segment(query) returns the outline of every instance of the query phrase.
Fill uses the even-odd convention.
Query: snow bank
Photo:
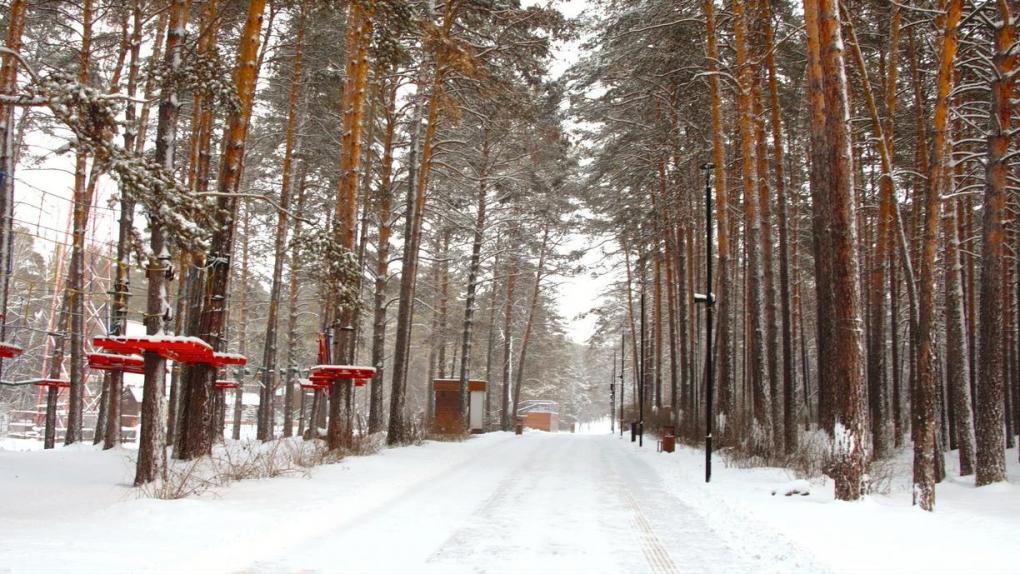
[[[813,553],[821,566],[833,572],[862,573],[916,572],[937,573],[979,572],[1017,572],[1016,542],[1020,527],[1020,469],[1015,448],[1007,452],[1009,483],[975,488],[973,476],[960,478],[955,451],[946,456],[948,478],[937,487],[935,513],[928,513],[911,506],[910,449],[901,451],[889,464],[892,474],[888,494],[872,495],[859,502],[835,501],[832,480],[792,481],[792,472],[778,468],[728,469],[720,458],[714,458],[712,483],[704,484],[704,451],[680,447],[675,455],[656,453],[651,448],[640,452],[673,489],[672,493],[705,514],[714,528],[732,538],[735,546],[749,552],[767,552],[778,566],[788,554],[781,546],[788,542]],[[800,490],[807,487],[810,496],[779,496],[790,490]]]

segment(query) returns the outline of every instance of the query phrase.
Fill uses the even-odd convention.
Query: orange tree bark
[[[79,148],[76,153],[73,199],[72,248],[68,277],[69,311],[71,315],[70,344],[70,380],[71,384],[65,436],[65,445],[81,441],[86,375],[83,360],[85,309],[83,293],[84,283],[84,270],[85,231],[88,224],[89,214],[93,197],[86,188],[88,152]],[[79,69],[78,80],[81,85],[88,85],[90,76],[89,71],[91,57],[93,6],[92,0],[85,0],[82,4],[82,42],[79,52]]]
[[[363,0],[350,3],[347,27],[347,77],[342,98],[343,112],[343,128],[341,144],[339,192],[334,224],[337,242],[352,253],[355,249],[358,181],[362,150],[364,115],[363,111],[369,70],[368,51],[373,25],[374,0]],[[327,430],[327,441],[330,449],[337,449],[348,441],[349,428],[345,430],[343,412],[353,386],[353,380],[345,383],[333,385],[329,393],[329,420]],[[356,302],[332,301],[326,304],[334,308],[325,314],[341,328],[353,327],[357,309]],[[348,336],[335,336],[334,361],[348,361],[354,345],[353,330],[345,331]],[[356,283],[359,278],[351,276],[340,278],[345,283]]]
[[[1003,328],[1001,318],[1007,311],[1005,294],[1001,286],[1001,278],[1005,271],[1005,232],[1003,224],[1007,184],[1012,108],[1011,99],[1017,62],[1015,21],[1007,0],[996,0],[999,16],[997,21],[991,90],[991,112],[988,129],[984,200],[983,204],[980,326],[979,345],[980,379],[977,386],[977,417],[976,484],[980,486],[1006,480],[1004,446],[1004,424]]]
[[[10,246],[12,242],[14,175],[15,164],[14,135],[14,105],[2,105],[0,109],[0,276],[0,341],[6,337],[6,313],[10,274],[13,262],[9,260]],[[27,0],[11,0],[7,10],[7,24],[6,47],[15,52],[20,52],[27,11]],[[12,95],[16,92],[18,63],[14,56],[4,53],[0,66],[0,95]],[[2,372],[2,359],[0,359],[0,372]]]
[[[781,453],[785,451],[784,411],[782,402],[783,388],[780,384],[779,363],[779,331],[777,323],[776,288],[775,282],[772,210],[771,201],[772,192],[768,177],[768,158],[763,89],[763,72],[768,72],[767,59],[772,53],[766,54],[766,27],[771,29],[769,4],[768,0],[755,0],[752,6],[755,13],[753,17],[753,58],[760,63],[753,75],[752,98],[754,114],[755,150],[760,219],[761,263],[763,271],[765,338],[766,363],[770,390],[773,444],[774,452]],[[766,61],[765,70],[760,65],[761,61]]]
[[[885,270],[888,258],[887,249],[891,242],[893,215],[895,207],[895,182],[892,171],[892,134],[887,132],[892,126],[891,122],[882,123],[871,84],[851,17],[844,10],[844,28],[848,36],[850,54],[856,66],[880,159],[880,171],[879,188],[880,198],[877,229],[868,280],[869,311],[868,330],[868,358],[867,367],[869,406],[874,453],[875,458],[885,457],[889,449],[888,433],[885,432],[888,418],[884,393],[885,347],[885,301],[886,291]],[[889,52],[895,52],[895,40],[898,36],[898,12],[897,8],[890,29],[891,45]],[[887,106],[894,105],[894,97],[891,103],[887,99]]]
[[[742,158],[741,165],[747,275],[747,287],[749,331],[749,363],[746,370],[750,376],[752,391],[753,424],[751,428],[751,442],[753,453],[768,457],[773,453],[773,425],[771,392],[766,357],[764,322],[764,308],[763,277],[761,259],[761,223],[758,212],[758,195],[756,189],[756,162],[754,148],[755,142],[753,130],[754,117],[753,88],[753,69],[747,53],[747,21],[742,0],[736,0],[733,5],[735,35],[736,64],[738,69],[739,89],[738,104],[741,154]]]
[[[828,254],[816,253],[816,257],[828,258],[831,262],[829,308],[826,314],[833,322],[832,355],[825,360],[832,363],[830,384],[833,388],[833,453],[832,466],[836,498],[844,500],[857,500],[863,495],[863,480],[867,462],[868,435],[861,304],[857,247],[849,123],[850,117],[847,80],[844,67],[843,42],[839,19],[838,0],[817,0],[818,45],[822,75],[826,128],[830,141],[820,174],[827,198],[823,208],[823,220],[831,233]]]
[[[829,257],[817,255],[829,253],[832,239],[825,215],[827,210],[828,198],[822,177],[823,167],[828,160],[829,143],[827,134],[822,72],[817,0],[804,0],[804,16],[807,41],[807,56],[808,98],[810,110],[810,142],[811,158],[809,176],[809,184],[812,200],[812,226],[813,230],[816,302],[816,321],[817,369],[818,423],[820,428],[831,435],[834,427],[832,398],[835,366],[833,362],[820,357],[834,357],[835,329],[831,313],[833,305],[831,285],[832,263]]]
[[[779,241],[779,271],[782,359],[782,396],[784,445],[785,453],[795,452],[799,441],[799,429],[795,404],[797,392],[797,382],[793,359],[793,340],[791,302],[788,207],[787,203],[784,148],[782,137],[782,120],[774,48],[774,34],[771,21],[772,15],[771,0],[763,0],[762,27],[765,57],[768,76],[770,119],[772,140]]]
[[[712,143],[714,171],[715,209],[718,248],[718,280],[715,294],[718,302],[718,347],[716,351],[718,406],[716,412],[719,420],[725,421],[735,413],[736,405],[731,360],[731,348],[729,320],[731,314],[729,280],[730,269],[729,256],[729,224],[726,164],[725,129],[722,116],[722,99],[719,86],[719,65],[714,8],[714,0],[704,0],[703,7],[706,23],[706,61],[711,105]],[[725,427],[720,429],[723,441],[732,435]]]
[[[923,196],[924,219],[920,265],[917,377],[913,414],[914,452],[914,503],[929,511],[934,510],[936,473],[935,462],[937,379],[934,343],[935,317],[935,257],[941,208],[941,186],[947,148],[947,133],[949,110],[949,97],[953,81],[953,67],[958,45],[957,30],[962,11],[962,0],[948,0],[945,11],[932,126],[932,142],[928,177]]]
[[[230,260],[235,232],[238,200],[237,191],[240,184],[245,147],[253,103],[257,78],[259,49],[263,16],[266,0],[249,0],[248,13],[241,36],[235,72],[235,81],[240,105],[229,114],[224,136],[225,145],[218,182],[215,208],[217,228],[213,230],[207,261],[207,269],[201,310],[197,323],[197,334],[217,350],[223,350],[225,343],[226,297],[230,272]],[[209,427],[211,412],[211,397],[213,369],[206,363],[196,363],[184,381],[186,394],[182,408],[185,418],[177,457],[186,460],[208,454],[211,450]]]

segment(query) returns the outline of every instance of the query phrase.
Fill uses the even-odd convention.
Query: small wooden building
[[[524,424],[528,428],[550,432],[557,432],[559,429],[559,421],[557,413],[549,412],[541,412],[534,411],[526,413]]]
[[[465,430],[461,421],[460,408],[460,379],[435,379],[433,383],[434,405],[434,414],[432,424],[432,429],[434,433],[451,435],[462,434]],[[469,400],[469,432],[482,432],[485,424],[485,395],[487,388],[487,382],[482,380],[468,380]]]
[[[525,427],[548,432],[558,432],[559,428],[559,422],[558,405],[555,401],[543,400],[529,400],[522,401],[517,411],[519,416],[523,417]]]

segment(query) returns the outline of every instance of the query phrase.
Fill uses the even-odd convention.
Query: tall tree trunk
[[[386,289],[389,277],[390,238],[392,227],[393,191],[392,178],[394,158],[393,154],[396,125],[396,95],[399,83],[394,80],[389,80],[383,92],[385,99],[385,132],[383,142],[383,155],[377,201],[378,209],[377,216],[379,228],[377,238],[377,254],[373,306],[373,338],[371,354],[372,365],[376,368],[370,391],[369,422],[369,433],[381,432],[384,422],[383,404],[384,400],[383,390],[387,318],[386,305]]]
[[[342,97],[343,125],[340,160],[340,178],[334,228],[337,243],[353,253],[355,249],[358,181],[362,153],[365,97],[368,83],[368,53],[373,27],[374,0],[364,0],[350,3],[347,23],[346,64],[347,76]],[[344,425],[344,412],[353,388],[353,380],[331,385],[329,392],[329,419],[327,429],[327,441],[330,449],[334,450],[349,444],[349,436],[352,430]],[[334,339],[333,361],[348,361],[354,346],[353,326],[357,310],[356,302],[335,302],[336,307],[325,314],[342,329],[352,328]],[[346,284],[357,284],[360,280],[353,276],[337,278]]]
[[[546,223],[544,227],[536,271],[535,281],[529,304],[528,313],[521,339],[521,345],[518,357],[517,369],[514,384],[512,415],[516,421],[522,385],[524,381],[524,370],[528,351],[532,336],[536,313],[538,308],[542,280],[545,269],[550,231],[550,224]]]
[[[250,307],[249,302],[249,285],[252,279],[249,269],[252,236],[251,229],[252,217],[250,200],[242,200],[242,229],[240,251],[240,273],[236,279],[237,299],[237,321],[235,329],[238,343],[238,352],[243,356],[248,356],[248,332]],[[236,440],[240,440],[240,430],[243,411],[243,385],[236,390],[234,400],[234,415],[232,423],[232,437]],[[215,430],[213,441],[220,440],[225,422],[220,416],[226,413],[216,413],[212,418],[212,426]],[[275,399],[274,394],[265,394],[266,379],[262,377],[259,395],[259,414],[263,411],[265,401],[270,403]],[[264,441],[263,426],[269,421],[257,415],[257,438]],[[222,398],[226,395],[225,391],[213,391],[216,397]]]
[[[991,110],[988,129],[982,233],[979,362],[981,366],[980,380],[977,386],[976,484],[980,486],[1006,480],[1004,423],[1003,332],[1001,317],[1007,312],[1006,299],[1001,287],[1001,278],[1005,271],[1005,232],[1003,224],[1007,185],[1013,90],[1017,65],[1015,20],[1007,0],[996,0],[999,18],[995,22],[996,33],[991,90]]]
[[[477,286],[481,263],[481,250],[484,238],[488,192],[488,178],[490,163],[490,151],[489,126],[482,126],[482,142],[478,180],[476,215],[472,241],[472,250],[469,265],[461,346],[460,383],[460,404],[464,427],[469,429],[469,396],[468,381],[470,374],[475,307]]]
[[[971,403],[968,361],[969,350],[967,344],[962,283],[962,265],[960,255],[958,231],[956,223],[956,210],[952,204],[946,206],[942,229],[945,243],[945,260],[943,265],[944,271],[946,338],[946,364],[950,401],[955,417],[955,436],[959,457],[960,476],[968,476],[974,473],[974,427]]]
[[[783,442],[786,454],[797,451],[799,437],[796,406],[797,382],[793,359],[793,339],[792,330],[789,258],[789,231],[782,129],[781,106],[779,98],[772,23],[772,0],[763,0],[762,28],[764,41],[763,48],[768,76],[769,103],[778,224],[779,252],[779,270],[782,358],[782,413],[784,435]],[[778,403],[780,399],[773,398]]]
[[[949,110],[949,97],[953,82],[953,67],[958,44],[957,29],[962,10],[962,0],[947,0],[932,129],[932,142],[928,178],[923,197],[924,223],[920,266],[918,344],[917,369],[918,373],[913,420],[914,434],[914,502],[925,510],[933,511],[935,500],[935,465],[937,381],[935,347],[935,302],[934,298],[936,254],[939,219],[941,212],[941,185],[944,180],[945,158],[947,151],[947,133]]]
[[[722,113],[722,98],[719,86],[719,65],[714,8],[714,0],[704,0],[703,7],[706,23],[706,58],[711,106],[712,141],[715,188],[715,213],[717,228],[718,254],[718,277],[716,289],[718,334],[716,356],[706,360],[715,360],[717,367],[717,418],[724,423],[721,431],[723,443],[731,437],[729,429],[733,425],[726,425],[727,419],[735,414],[735,393],[733,387],[733,371],[730,359],[732,352],[729,323],[731,314],[729,280],[730,269],[729,256],[729,208],[726,166],[725,128]]]
[[[283,438],[290,438],[293,434],[295,382],[298,377],[297,358],[298,337],[297,326],[299,308],[298,297],[300,289],[299,281],[301,269],[301,259],[296,245],[302,240],[302,222],[300,218],[304,216],[306,191],[307,164],[302,161],[299,171],[295,214],[299,217],[295,221],[291,236],[291,245],[289,251],[287,350],[286,384],[284,397]],[[301,394],[301,408],[299,412],[299,427],[303,425],[304,417],[303,400],[304,390],[298,390]]]
[[[145,369],[140,432],[135,486],[154,481],[165,468],[165,427],[163,398],[165,383],[166,360],[156,353],[148,352],[144,354]],[[170,307],[166,297],[166,288],[170,271],[170,257],[165,231],[156,221],[150,218],[150,245],[151,253],[146,272],[148,282],[145,325],[147,334],[156,335],[163,333],[164,322],[170,319]],[[171,85],[161,90],[155,148],[155,159],[169,174],[174,170],[179,109],[178,96]],[[188,0],[174,0],[170,7],[163,66],[170,70],[181,68],[183,47],[188,19]]]
[[[515,286],[520,269],[519,253],[511,248],[507,270],[505,293],[503,327],[503,362],[501,374],[501,430],[508,432],[515,421],[511,417],[511,377],[512,355],[513,327]],[[507,243],[511,245],[516,245],[519,239],[518,231],[516,222],[512,222]]]
[[[197,333],[216,350],[221,350],[225,344],[226,295],[228,291],[230,259],[233,244],[238,201],[237,192],[240,183],[246,139],[251,114],[258,71],[258,57],[265,0],[250,0],[245,24],[241,35],[235,75],[235,79],[240,105],[229,114],[224,136],[225,146],[217,185],[216,204],[216,224],[210,244],[202,298],[203,302],[197,323]],[[177,456],[185,461],[211,452],[208,429],[211,416],[211,397],[213,369],[206,363],[196,363],[188,372],[184,381],[186,393],[182,411],[187,420]]]
[[[818,11],[818,0],[804,0],[804,17],[807,41],[807,55],[808,96],[810,111],[810,143],[811,157],[809,179],[812,202],[812,226],[813,230],[816,302],[816,336],[818,415],[818,426],[831,436],[834,428],[833,407],[833,386],[836,375],[834,362],[821,357],[833,357],[835,352],[835,324],[831,312],[833,308],[831,283],[833,270],[830,257],[817,255],[830,253],[832,238],[827,222],[828,196],[822,179],[824,166],[829,160],[829,137],[825,130],[826,120]]]
[[[829,258],[832,263],[830,308],[826,314],[834,320],[834,354],[826,360],[833,364],[834,416],[834,440],[833,465],[836,499],[855,500],[863,496],[863,480],[868,458],[867,448],[868,442],[865,366],[853,189],[849,124],[848,88],[844,65],[842,36],[840,28],[838,0],[820,0],[805,4],[817,9],[818,40],[824,90],[824,102],[827,110],[825,127],[831,142],[821,173],[828,197],[825,205],[824,221],[831,234],[828,254],[816,253],[816,258]]]
[[[83,410],[87,382],[84,364],[84,340],[85,318],[84,289],[84,266],[85,234],[91,207],[91,198],[86,187],[88,152],[84,149],[78,149],[76,153],[75,169],[74,173],[72,247],[68,278],[70,320],[70,380],[71,384],[65,438],[65,444],[72,444],[82,439]],[[93,4],[92,0],[84,0],[82,4],[82,20],[83,24],[82,41],[79,54],[79,69],[78,80],[81,85],[88,85],[90,76],[89,71],[91,57]]]
[[[111,335],[126,335],[128,304],[130,294],[130,245],[134,222],[135,203],[123,193],[121,199],[117,249],[117,257],[111,304]],[[107,402],[106,426],[104,434],[104,449],[111,449],[121,442],[121,398],[123,387],[123,371],[112,371],[110,375],[110,384]],[[126,94],[130,99],[136,96],[139,73],[140,50],[143,30],[143,16],[140,0],[134,0],[131,9],[132,30],[130,40],[130,54]],[[137,130],[136,119],[137,108],[134,102],[127,102],[125,109],[124,149],[134,150]]]
[[[441,47],[437,52],[429,96],[425,131],[423,135],[418,134],[421,116],[417,110],[412,125],[412,139],[408,162],[408,181],[414,184],[408,186],[407,207],[405,225],[405,242],[397,318],[389,425],[387,443],[392,445],[405,443],[410,439],[405,419],[406,385],[413,314],[414,291],[416,282],[427,186],[434,149],[434,144],[440,113],[444,100],[443,82],[448,71],[448,55]],[[440,39],[437,44],[450,37],[452,27],[457,19],[460,3],[448,2],[445,6],[442,24],[436,31]],[[419,137],[421,146],[420,159],[416,157]]]
[[[0,277],[0,342],[6,338],[6,316],[10,278],[13,271],[13,220],[14,198],[14,173],[16,164],[15,131],[14,127],[15,109],[14,105],[0,105]],[[5,46],[14,52],[20,52],[25,25],[28,4],[27,0],[12,0],[7,7],[7,30]],[[4,52],[0,69],[0,95],[14,95],[17,89],[17,69],[19,64],[13,55]],[[0,373],[4,361],[0,358]]]
[[[763,280],[766,363],[769,383],[773,446],[775,454],[785,452],[784,408],[782,398],[784,390],[781,383],[779,368],[779,332],[778,328],[772,230],[773,226],[771,202],[772,191],[768,179],[768,157],[763,88],[763,72],[768,72],[767,62],[764,71],[759,64],[752,76],[752,101],[754,116],[754,134],[758,200],[760,219],[761,265],[763,272]],[[758,61],[767,60],[765,38],[765,27],[771,31],[769,0],[756,0],[751,5],[756,14],[752,15],[753,31],[751,56]]]
[[[277,350],[279,306],[283,285],[283,271],[290,204],[291,200],[291,186],[298,116],[298,106],[301,95],[302,73],[306,12],[306,3],[300,3],[295,25],[297,29],[294,50],[292,76],[289,94],[280,198],[280,210],[278,214],[274,247],[274,261],[266,323],[266,330],[262,364],[265,373],[260,397],[258,435],[259,440],[272,440],[274,433],[275,410],[274,403],[277,376]]]
[[[747,272],[748,307],[745,311],[749,321],[750,337],[746,344],[750,354],[747,368],[753,391],[753,425],[751,429],[751,449],[757,454],[768,458],[774,451],[772,400],[769,372],[766,357],[764,302],[761,242],[761,222],[758,212],[759,195],[756,188],[757,168],[754,150],[755,140],[753,131],[754,117],[753,69],[747,51],[747,25],[743,2],[736,0],[733,4],[735,34],[736,62],[740,83],[738,103],[740,118],[741,171],[743,194],[743,207]]]

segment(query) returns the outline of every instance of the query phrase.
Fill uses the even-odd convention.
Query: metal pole
[[[711,170],[714,166],[710,163],[706,163],[701,166],[705,171],[706,225],[706,319],[706,392],[705,479],[706,483],[711,481],[712,433],[713,429],[714,375],[713,363],[714,363],[712,330],[713,322],[714,297],[712,289],[713,228],[712,215],[711,179]]]
[[[621,438],[623,437],[624,429],[625,380],[625,367],[626,355],[625,351],[626,341],[626,333],[625,328],[621,330],[621,351],[620,374],[620,405],[619,414],[620,428],[619,430]]]
[[[646,361],[645,353],[646,349],[646,343],[645,338],[646,334],[645,317],[646,299],[644,257],[642,256],[641,260],[640,271],[641,275],[640,282],[641,286],[640,301],[640,339],[639,362],[639,414],[638,427],[639,447],[643,446],[644,414],[644,407],[646,391],[645,387]]]
[[[610,387],[610,410],[611,430],[611,434],[615,434],[615,392],[616,370],[616,353],[614,349],[612,361],[612,373]]]

